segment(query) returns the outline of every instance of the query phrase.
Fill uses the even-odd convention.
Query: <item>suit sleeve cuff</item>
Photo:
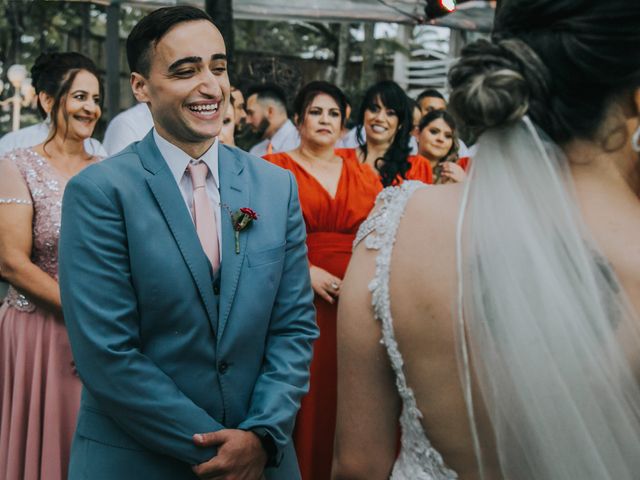
[[[282,459],[282,456],[278,449],[276,442],[268,431],[263,428],[257,427],[249,430],[258,437],[267,456],[267,460],[266,467],[278,467]]]

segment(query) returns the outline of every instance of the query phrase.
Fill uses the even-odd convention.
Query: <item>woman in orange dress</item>
[[[466,168],[468,164],[468,156],[460,159],[458,154],[459,145],[456,133],[456,125],[452,116],[443,110],[435,110],[426,114],[420,121],[418,125],[418,152],[428,160],[434,173],[434,179],[433,183],[438,184],[463,182],[466,178]]]
[[[336,303],[339,297],[342,280],[351,256],[352,244],[359,226],[369,213],[382,186],[376,174],[367,166],[362,164],[352,155],[344,155],[344,150],[334,150],[335,142],[339,139],[345,115],[346,98],[339,88],[327,82],[315,81],[302,88],[295,100],[295,118],[300,134],[300,146],[291,152],[268,155],[263,158],[291,171],[297,179],[301,205],[307,231],[307,241],[311,280],[315,295],[315,304],[320,335],[314,346],[314,355],[311,365],[310,390],[302,402],[294,433],[294,440],[303,480],[326,480],[330,478],[337,403],[336,390],[337,363],[336,344]]]
[[[427,183],[432,183],[433,177],[431,166],[425,158],[419,155],[410,155],[410,140],[413,127],[413,108],[408,97],[399,85],[392,81],[381,81],[369,88],[364,96],[357,120],[357,138],[359,145],[350,155],[356,155],[359,161],[371,167],[379,176],[383,186],[397,185],[406,180],[417,180]]]

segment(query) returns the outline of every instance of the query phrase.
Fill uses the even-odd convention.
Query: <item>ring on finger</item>
[[[340,287],[339,286],[337,282],[333,282],[329,285],[335,290],[336,290]]]

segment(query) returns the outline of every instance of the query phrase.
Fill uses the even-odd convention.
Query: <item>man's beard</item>
[[[252,124],[246,123],[240,131],[236,130],[235,139],[236,145],[240,148],[247,151],[252,147],[264,139],[264,135],[270,124],[269,122],[265,117],[256,129]]]
[[[240,134],[244,133],[244,132],[247,127],[246,118],[245,120],[244,118],[240,120],[238,124],[235,125],[235,134]]]
[[[267,118],[263,118],[263,119],[257,127],[251,126],[251,128],[254,134],[258,137],[264,140],[266,131],[268,130],[270,126],[270,122]]]

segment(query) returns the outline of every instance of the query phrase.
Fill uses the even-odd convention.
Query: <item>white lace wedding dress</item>
[[[405,181],[400,187],[387,187],[379,196],[377,201],[378,209],[361,225],[353,246],[364,240],[366,248],[379,250],[376,260],[376,270],[375,275],[369,286],[372,296],[372,302],[376,318],[381,322],[383,343],[386,347],[391,365],[395,373],[397,389],[402,400],[402,410],[400,418],[401,434],[401,450],[392,470],[391,480],[450,480],[458,478],[457,474],[445,465],[441,455],[433,448],[426,435],[421,423],[422,414],[417,406],[413,391],[407,383],[403,370],[403,360],[394,336],[393,321],[391,316],[389,290],[389,276],[391,255],[399,223],[408,200],[415,191],[427,185],[417,181]]]

